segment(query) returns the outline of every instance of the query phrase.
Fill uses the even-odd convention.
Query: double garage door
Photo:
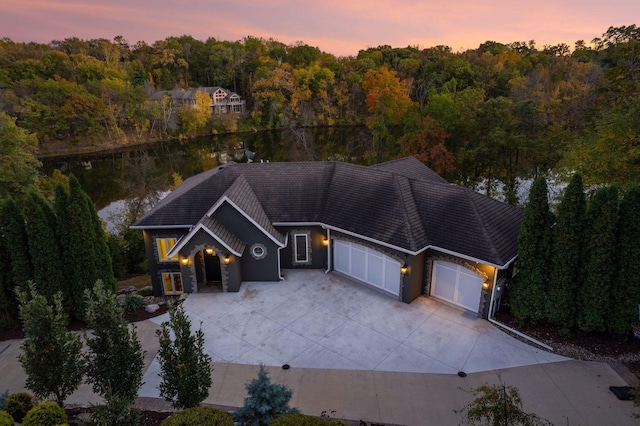
[[[462,266],[448,262],[440,261],[434,261],[431,288],[431,295],[438,298],[477,313],[479,311],[479,307],[482,290],[482,277],[470,270]]]
[[[339,272],[380,289],[388,293],[398,296],[400,291],[401,267],[400,262],[370,248],[351,242],[338,240],[334,240],[333,244],[334,252],[334,269]]]

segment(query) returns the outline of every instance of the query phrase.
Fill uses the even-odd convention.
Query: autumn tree
[[[548,284],[551,260],[551,251],[552,245],[551,229],[554,219],[549,209],[547,186],[545,177],[540,175],[533,182],[526,207],[518,241],[518,259],[517,263],[518,273],[510,283],[509,297],[512,313],[520,324],[528,323],[536,324],[541,323],[545,318],[546,292]]]
[[[577,292],[582,282],[586,253],[584,249],[585,236],[585,220],[586,204],[581,175],[576,173],[565,190],[556,213],[556,221],[553,231],[552,266],[548,290],[548,298],[546,304],[546,316],[549,322],[561,327],[563,333],[567,333],[574,327],[576,318],[576,302]]]
[[[373,143],[371,155],[371,161],[378,163],[384,160],[396,150],[392,140],[391,128],[402,124],[407,113],[415,106],[409,96],[406,82],[402,81],[396,76],[396,72],[384,66],[377,70],[371,70],[366,73],[362,86],[367,91],[366,102],[368,109],[369,115],[366,121],[367,126],[373,134]]]
[[[401,156],[408,156],[413,155],[423,163],[440,175],[445,175],[452,172],[455,168],[455,158],[449,151],[445,145],[445,141],[448,135],[438,122],[428,116],[421,119],[418,130],[414,133],[405,134],[399,141],[401,148]]]
[[[28,189],[36,187],[38,180],[38,169],[41,165],[36,156],[38,146],[37,139],[26,130],[16,125],[16,120],[2,111],[0,117],[0,199],[10,195],[18,199],[22,197]]]
[[[617,247],[616,228],[618,221],[618,191],[616,187],[603,187],[594,195],[587,209],[587,235],[585,246],[586,254],[584,280],[578,290],[577,299],[578,308],[577,317],[577,326],[584,331],[605,331],[607,327],[607,314],[610,304],[611,284],[615,278],[616,252]]]
[[[195,94],[195,105],[183,104],[179,106],[178,113],[179,125],[178,130],[182,136],[189,136],[200,132],[205,126],[212,112],[211,104],[212,100],[208,93],[204,91],[197,91]]]

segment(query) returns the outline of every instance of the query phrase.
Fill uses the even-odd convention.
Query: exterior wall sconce
[[[323,238],[322,244],[325,248],[326,247],[329,245],[329,240],[327,238]]]
[[[488,288],[489,290],[490,285],[491,284],[487,281],[483,281],[482,285],[483,289],[487,290]]]
[[[227,265],[230,263],[231,259],[229,256],[225,256],[224,258],[223,256],[223,262],[226,266]]]
[[[189,263],[189,258],[187,257],[182,257],[181,259],[181,263],[184,265],[188,265]]]
[[[406,264],[403,264],[400,269],[400,271],[402,275],[406,275],[408,271],[408,268]]]
[[[216,253],[214,251],[213,248],[209,247],[208,246],[205,250],[207,254],[212,255]]]

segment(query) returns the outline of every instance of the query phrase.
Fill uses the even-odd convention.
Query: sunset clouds
[[[79,0],[71,1],[49,0],[3,0],[0,4],[0,37],[7,37],[15,41],[47,42],[73,36],[85,39],[98,38],[112,39],[120,34],[132,44],[141,40],[151,43],[169,36],[189,35],[202,40],[212,37],[223,40],[240,40],[248,35],[276,39],[286,44],[301,41],[337,55],[356,55],[359,50],[384,44],[395,47],[449,45],[454,51],[475,47],[487,40],[504,42],[536,40],[537,45],[566,43],[571,46],[579,39],[589,42],[604,33],[609,26],[640,24],[640,3],[636,0],[614,0],[607,2],[588,0],[560,0],[520,1],[490,0],[479,2],[470,0],[450,1],[408,0],[387,1],[377,0],[246,0],[171,0]]]

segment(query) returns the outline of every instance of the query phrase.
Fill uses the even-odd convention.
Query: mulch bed
[[[510,312],[501,310],[495,317],[496,321],[506,325],[553,348],[555,353],[575,359],[590,361],[594,361],[623,364],[640,379],[640,339],[634,338],[630,330],[629,335],[622,335],[594,332],[585,332],[578,330],[573,331],[572,335],[568,337],[561,337],[558,328],[546,325],[530,326],[520,326]]]
[[[168,304],[160,304],[158,310],[153,313],[148,312],[143,308],[139,309],[136,311],[125,311],[125,319],[131,323],[142,321],[161,315],[167,312],[168,308]],[[0,341],[24,338],[24,334],[21,326],[19,325],[10,330],[0,331]],[[86,329],[86,324],[75,319],[70,321],[68,326],[68,330],[76,331]]]

